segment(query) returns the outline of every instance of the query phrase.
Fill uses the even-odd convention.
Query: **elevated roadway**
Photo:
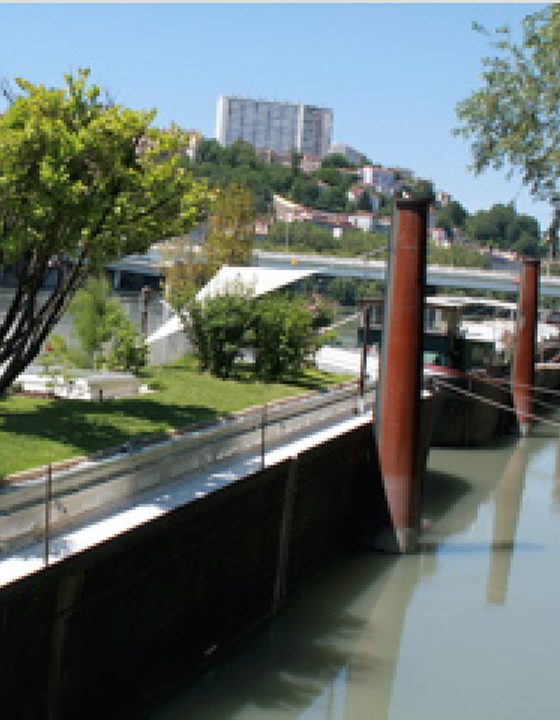
[[[355,258],[347,258],[256,250],[253,254],[253,264],[264,267],[293,268],[312,270],[318,274],[336,277],[357,278],[371,280],[386,280],[386,261]],[[519,277],[517,271],[500,271],[475,268],[452,267],[436,265],[427,265],[427,285],[463,289],[472,289],[518,293]],[[540,295],[548,297],[560,297],[560,277],[540,275]]]
[[[279,268],[295,268],[333,277],[357,278],[371,280],[386,280],[386,262],[379,260],[335,257],[331,256],[255,250],[253,254],[253,264],[260,267]],[[435,265],[427,265],[427,283],[432,286],[454,288],[466,290],[476,289],[480,290],[518,293],[518,270],[485,270],[477,268],[454,267]],[[163,276],[161,264],[155,257],[145,256],[130,256],[106,266],[113,277],[113,284],[116,289],[120,286],[120,276],[126,274],[141,276],[146,280],[150,279],[154,282]],[[551,276],[541,273],[540,282],[540,297],[560,297],[560,276]]]

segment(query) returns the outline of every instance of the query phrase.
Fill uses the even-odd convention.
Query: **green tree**
[[[321,164],[321,168],[355,168],[355,165],[349,161],[347,159],[342,153],[330,153],[323,158]]]
[[[315,171],[313,174],[314,178],[326,183],[333,187],[349,187],[354,178],[354,175],[350,176],[352,179],[340,172],[336,167],[328,166]]]
[[[85,287],[77,291],[69,307],[69,313],[74,319],[74,330],[79,340],[86,361],[81,363],[88,367],[108,367],[112,369],[132,370],[137,372],[139,368],[146,365],[148,354],[146,342],[136,326],[131,322],[118,298],[111,295],[109,284],[105,278],[91,276]],[[70,360],[76,360],[76,354],[67,349],[66,354]]]
[[[468,217],[465,223],[465,231],[469,239],[476,243],[482,243],[503,250],[513,250],[523,254],[538,255],[542,252],[540,241],[540,229],[538,221],[530,216],[517,214],[513,205],[495,204],[490,209],[480,211]]]
[[[262,166],[262,161],[257,158],[254,147],[244,140],[238,139],[232,143],[229,147],[224,148],[222,154],[224,163],[234,168],[242,167],[248,169],[255,169]]]
[[[315,207],[319,196],[319,190],[317,184],[317,182],[313,179],[300,174],[294,181],[291,194],[292,200],[297,203],[307,207]]]
[[[316,208],[328,212],[345,212],[347,200],[346,191],[343,186],[337,186],[335,187],[331,187],[320,193],[316,202]]]
[[[337,277],[330,279],[323,292],[326,296],[334,300],[342,306],[352,306],[357,304],[358,292],[358,284],[354,279],[348,278]]]
[[[430,180],[428,180],[421,178],[415,178],[411,179],[408,179],[400,184],[403,191],[412,197],[424,197],[435,198],[435,192],[433,184]]]
[[[203,139],[198,146],[197,151],[197,161],[201,163],[209,162],[210,163],[219,164],[222,156],[222,148],[218,141],[214,139]]]
[[[210,278],[212,273],[201,253],[201,247],[191,235],[190,234],[169,240],[162,248],[164,280],[164,294],[166,300],[176,312],[182,312],[186,305],[193,299],[197,292]]]
[[[255,369],[258,376],[268,380],[277,379],[287,373],[295,373],[302,370],[306,359],[317,347],[318,337],[313,331],[313,322],[312,313],[302,300],[289,298],[279,295],[259,297],[256,303],[255,332]]]
[[[295,147],[291,149],[290,156],[290,166],[291,174],[293,179],[297,178],[301,173],[300,167],[303,156]]]
[[[301,298],[292,298],[286,295],[269,295],[257,298],[243,288],[235,286],[227,289],[225,293],[190,302],[184,322],[184,328],[195,349],[201,370],[207,370],[216,377],[229,378],[234,374],[236,361],[240,356],[242,348],[251,347],[255,352],[254,371],[259,378],[274,380],[288,373],[296,373],[301,370],[307,358],[321,343],[317,330],[324,318],[323,308],[309,307]]]
[[[163,133],[149,128],[156,113],[135,111],[101,100],[100,88],[88,82],[89,70],[66,76],[64,87],[51,89],[19,79],[15,81],[20,93],[11,97],[7,111],[0,118],[0,250],[2,263],[14,265],[18,276],[18,285],[0,329],[0,393],[4,392],[23,369],[38,355],[45,340],[66,309],[72,296],[90,272],[123,255],[144,252],[151,243],[164,237],[182,234],[204,215],[207,202],[207,189],[179,166],[177,150],[183,141],[179,134]],[[43,302],[38,295],[47,273],[56,273],[56,284]]]
[[[462,267],[476,267],[483,268],[487,266],[485,258],[476,250],[461,244],[455,244],[450,248],[443,248],[435,247],[433,243],[430,243],[428,249],[428,263],[450,266],[454,265]],[[455,291],[451,289],[447,291],[452,295]]]
[[[114,370],[129,370],[136,373],[147,364],[149,352],[145,337],[126,315],[121,305],[121,311],[117,316],[111,333],[109,349],[104,356],[103,365]]]
[[[491,45],[498,54],[483,59],[483,86],[457,105],[456,114],[461,124],[454,133],[471,141],[472,161],[471,169],[477,174],[489,168],[500,169],[509,166],[509,177],[519,170],[523,182],[536,198],[551,202],[558,220],[560,210],[557,205],[560,197],[558,183],[560,167],[560,125],[559,121],[560,91],[558,80],[558,68],[560,64],[560,5],[550,5],[527,16],[521,22],[522,40],[518,42],[513,41],[510,29],[506,27],[496,29]],[[476,30],[490,36],[489,32],[475,23]]]
[[[368,212],[371,210],[371,197],[368,191],[365,188],[363,192],[360,196],[357,203],[357,209]]]
[[[453,231],[456,229],[463,229],[469,212],[457,201],[451,201],[446,205],[436,209],[436,226],[446,231],[448,237],[453,237]]]
[[[213,200],[209,208],[208,226],[205,239],[198,248],[190,235],[175,238],[167,244],[164,252],[167,261],[164,267],[167,297],[174,309],[180,313],[193,298],[198,290],[224,265],[249,265],[255,238],[255,211],[250,191],[234,182],[223,190],[215,189],[213,193]]]
[[[227,292],[198,301],[193,299],[188,306],[188,316],[185,316],[183,325],[186,333],[194,348],[201,370],[207,370],[216,377],[227,378],[232,375],[235,361],[239,357],[241,349],[251,341],[254,324],[254,301],[250,294],[239,288],[230,288]]]
[[[115,324],[122,311],[122,307],[118,299],[110,295],[110,288],[106,279],[102,277],[91,276],[87,281],[85,287],[78,290],[69,306],[68,312],[73,318],[74,330],[86,359],[87,367],[93,367],[100,363],[104,344],[110,340]]]
[[[246,265],[250,262],[255,236],[255,211],[250,192],[246,187],[233,183],[217,195],[209,220],[209,232],[206,244],[206,257],[209,268],[214,272],[224,264],[235,265]]]
[[[289,230],[290,236],[289,240],[291,249],[303,252],[311,252],[352,257],[362,255],[366,253],[375,253],[376,259],[382,259],[387,249],[387,235],[370,233],[359,230],[347,230],[344,234],[344,242],[334,236],[331,229],[317,227],[310,223],[291,223]],[[266,240],[262,245],[267,248],[285,248],[285,224],[276,222],[269,230]]]
[[[394,202],[392,197],[381,195],[379,200],[381,200],[380,207],[377,213],[379,217],[392,217],[394,213]]]

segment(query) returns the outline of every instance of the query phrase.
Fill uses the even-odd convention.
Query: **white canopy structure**
[[[317,269],[278,268],[229,266],[225,265],[218,272],[197,294],[197,299],[200,300],[204,298],[226,293],[236,287],[240,287],[250,292],[255,296],[263,295],[317,273]],[[179,315],[175,314],[146,339],[149,346],[157,341],[181,331],[182,327]]]

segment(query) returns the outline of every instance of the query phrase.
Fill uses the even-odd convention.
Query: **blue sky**
[[[206,137],[213,137],[215,104],[219,94],[234,94],[323,105],[334,109],[334,140],[343,141],[384,165],[406,167],[433,181],[438,189],[447,190],[471,212],[515,199],[518,211],[536,216],[545,230],[551,215],[546,203],[533,203],[519,180],[506,181],[504,173],[489,172],[476,178],[466,170],[470,157],[468,142],[452,136],[455,104],[480,86],[481,58],[490,51],[487,41],[471,29],[473,19],[491,28],[507,24],[518,31],[520,19],[544,5],[514,3],[450,4],[341,4],[150,4],[0,4],[0,77],[11,79],[20,76],[37,83],[60,85],[64,74],[80,67],[90,67],[93,80],[110,91],[117,102],[138,109],[158,108],[157,124],[166,128],[173,122],[187,129],[199,129]]]

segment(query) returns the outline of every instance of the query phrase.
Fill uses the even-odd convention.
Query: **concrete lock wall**
[[[199,672],[257,624],[268,618],[305,579],[323,569],[333,557],[355,546],[371,528],[372,516],[367,499],[379,492],[380,485],[371,426],[362,426],[292,459],[263,470],[155,520],[0,589],[0,703],[2,716],[11,719],[109,717],[119,703],[125,712],[145,701],[168,673],[179,669],[185,677]]]

